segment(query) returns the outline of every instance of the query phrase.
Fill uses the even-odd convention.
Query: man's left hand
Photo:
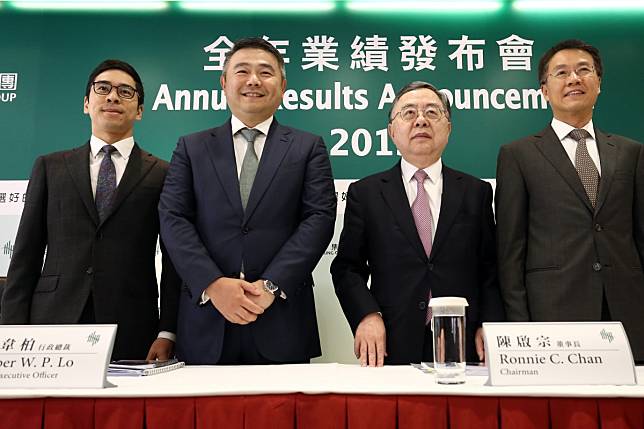
[[[265,310],[272,305],[275,299],[274,295],[264,289],[263,279],[260,279],[252,283],[256,288],[256,290],[261,291],[261,294],[257,295],[246,293],[246,297],[261,307]]]
[[[478,328],[475,334],[475,346],[478,357],[480,362],[485,363],[485,349],[483,332],[483,328],[481,327],[479,328]]]
[[[174,346],[174,342],[168,339],[164,338],[157,338],[150,347],[146,360],[165,360],[170,359],[173,355]]]

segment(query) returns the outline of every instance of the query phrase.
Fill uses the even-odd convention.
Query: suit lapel
[[[440,212],[438,215],[438,222],[430,256],[431,260],[436,254],[442,245],[447,239],[449,231],[459,211],[462,204],[464,193],[462,175],[455,171],[443,165],[442,173],[443,179],[443,187]]]
[[[536,147],[553,166],[591,212],[593,211],[592,205],[588,197],[577,172],[552,127],[548,126],[540,133],[536,135]]]
[[[239,181],[232,137],[232,131],[230,119],[225,124],[214,129],[211,134],[213,140],[206,142],[206,147],[211,161],[215,167],[215,171],[231,205],[241,219],[243,212],[239,187]]]
[[[595,211],[598,212],[606,200],[613,178],[616,166],[616,147],[610,138],[610,136],[603,133],[597,129],[595,129],[596,142],[600,158],[601,168],[601,173],[598,196]]]
[[[86,208],[89,215],[97,226],[99,222],[98,212],[97,212],[91,187],[91,182],[89,168],[90,145],[88,143],[80,147],[74,149],[65,155],[65,162],[67,169],[78,192],[82,201]]]
[[[125,199],[133,190],[141,180],[149,171],[156,162],[150,154],[141,150],[135,142],[135,144],[128,160],[126,168],[116,190],[116,194],[113,201],[109,212],[103,222],[104,222],[115,212]]]
[[[274,118],[268,133],[258,168],[249,197],[244,218],[245,223],[251,217],[269,186],[279,167],[284,157],[293,142],[290,136],[290,130],[286,127],[282,127]]]
[[[427,260],[427,256],[417,230],[402,179],[402,173],[399,162],[383,176],[381,191],[384,199],[401,230],[421,259]]]

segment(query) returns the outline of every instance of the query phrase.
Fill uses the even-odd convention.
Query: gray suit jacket
[[[628,335],[636,359],[644,359],[644,313],[641,306],[644,301],[644,276],[642,269],[644,258],[644,146],[633,140],[595,130],[601,166],[601,175],[597,206],[593,209],[575,169],[553,129],[549,126],[539,133],[504,146],[500,150],[497,167],[496,213],[497,220],[499,279],[509,321],[586,321],[601,320],[602,297],[605,293],[612,319],[622,321]]]

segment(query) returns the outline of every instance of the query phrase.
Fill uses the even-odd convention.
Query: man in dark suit
[[[232,116],[224,125],[179,138],[160,201],[161,234],[184,282],[180,298],[177,355],[190,364],[252,364],[305,362],[321,353],[314,305],[312,272],[332,237],[335,218],[336,200],[330,164],[325,145],[321,137],[279,124],[273,116],[280,103],[286,84],[283,58],[271,44],[260,38],[238,40],[226,56],[221,82]]]
[[[550,103],[554,117],[550,125],[538,133],[502,147],[498,156],[496,205],[500,284],[508,318],[512,321],[585,321],[618,320],[624,324],[636,360],[644,360],[644,321],[641,304],[644,300],[644,275],[641,270],[644,259],[644,146],[630,139],[601,131],[593,125],[592,116],[603,74],[602,61],[596,48],[578,40],[566,40],[549,49],[539,61],[539,76],[542,93]]]
[[[42,324],[115,323],[118,327],[112,359],[169,358],[173,352],[180,281],[169,259],[164,256],[161,283],[161,311],[159,315],[155,257],[159,227],[157,207],[168,164],[141,149],[133,140],[134,123],[142,118],[144,94],[141,78],[132,66],[119,60],[106,60],[97,66],[88,77],[83,111],[91,117],[91,141],[80,147],[39,157],[33,167],[2,303],[2,324]]]
[[[398,93],[390,110],[388,132],[403,157],[392,169],[362,179],[349,187],[344,224],[337,255],[332,264],[331,271],[337,296],[355,336],[354,350],[362,365],[404,364],[433,360],[432,342],[427,306],[429,297],[452,296],[466,297],[469,304],[466,315],[466,354],[469,361],[484,360],[481,322],[503,320],[503,312],[497,284],[491,185],[441,164],[441,155],[448,142],[451,126],[450,106],[445,96],[429,83],[412,81]]]

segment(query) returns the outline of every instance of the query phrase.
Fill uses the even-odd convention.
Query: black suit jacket
[[[498,157],[496,204],[500,284],[509,321],[599,321],[602,315],[602,297],[604,293],[612,319],[623,321],[635,358],[644,360],[644,318],[642,308],[644,300],[644,275],[642,271],[644,260],[644,146],[632,140],[595,130],[596,140],[600,158],[601,174],[597,204],[593,209],[574,166],[550,125],[538,133],[502,147]]]
[[[159,205],[162,237],[184,282],[180,298],[177,355],[190,364],[216,364],[220,359],[223,342],[225,319],[211,304],[199,305],[202,291],[219,277],[238,277],[243,258],[246,281],[252,282],[261,278],[273,281],[288,295],[286,300],[276,298],[272,305],[249,326],[258,351],[269,360],[280,362],[306,360],[321,354],[314,303],[312,272],[332,237],[336,212],[336,201],[330,163],[323,140],[318,136],[281,125],[275,119],[270,127],[246,209],[242,208],[230,121],[219,127],[181,137],[175,150]]]
[[[99,222],[90,183],[89,164],[90,145],[86,144],[77,148],[40,157],[35,162],[28,187],[26,200],[8,273],[7,284],[2,303],[2,324],[72,324],[77,323],[91,293],[97,323],[117,323],[118,329],[112,357],[116,359],[127,358],[145,358],[149,348],[160,330],[176,332],[176,319],[180,281],[169,259],[164,256],[161,284],[161,312],[159,317],[155,256],[159,227],[157,207],[168,164],[134,145],[125,172],[119,184],[111,212],[103,222]]]
[[[354,333],[361,320],[369,313],[381,311],[386,329],[387,353],[385,364],[405,364],[421,361],[425,336],[425,320],[430,287],[433,297],[448,296],[466,297],[469,304],[466,315],[467,328],[467,360],[477,361],[473,339],[475,331],[483,321],[498,321],[504,318],[497,282],[491,185],[443,165],[443,192],[440,212],[431,254],[427,257],[417,231],[402,179],[400,163],[393,168],[358,181],[349,187],[344,224],[337,255],[332,264],[331,271],[337,296]],[[371,275],[371,288],[367,289],[367,280]]]

